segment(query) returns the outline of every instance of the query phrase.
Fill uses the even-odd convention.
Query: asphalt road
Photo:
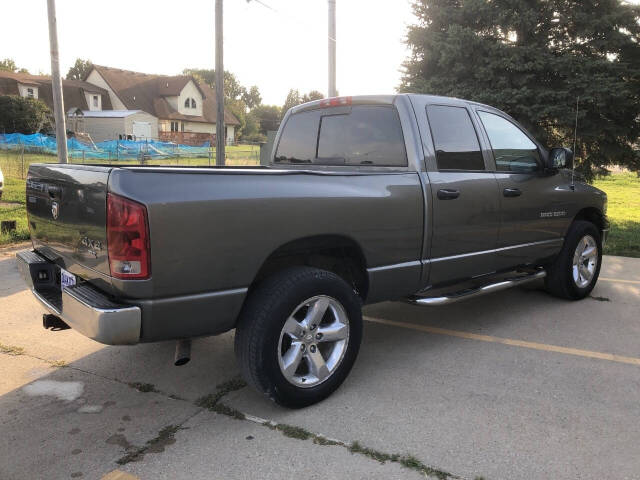
[[[601,278],[591,297],[579,302],[560,301],[534,288],[509,290],[451,306],[430,308],[391,302],[367,307],[364,339],[359,358],[348,380],[332,397],[318,405],[298,411],[283,410],[237,382],[238,371],[233,353],[233,334],[194,340],[192,362],[183,367],[172,367],[174,344],[166,343],[128,347],[104,347],[70,330],[52,333],[41,328],[42,308],[21,283],[13,258],[15,250],[0,251],[0,479],[141,479],[422,478],[439,470],[464,479],[640,479],[640,259],[605,257]],[[215,393],[203,408],[197,400]]]

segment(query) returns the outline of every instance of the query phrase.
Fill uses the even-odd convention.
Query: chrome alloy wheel
[[[588,286],[594,277],[598,262],[598,247],[594,238],[590,235],[586,235],[579,241],[574,253],[572,270],[573,282],[580,288],[584,288]]]
[[[306,388],[317,386],[329,378],[339,366],[346,352],[349,339],[349,319],[343,306],[335,299],[328,296],[321,295],[309,298],[296,307],[285,323],[281,332],[278,347],[278,360],[281,371],[288,382],[296,386]]]

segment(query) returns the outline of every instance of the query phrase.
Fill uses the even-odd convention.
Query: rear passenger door
[[[495,271],[495,251],[499,226],[499,202],[497,181],[494,174],[487,166],[487,159],[481,147],[474,118],[465,105],[426,104],[426,111],[433,150],[432,156],[425,153],[432,196],[432,231],[430,256],[431,268],[429,283],[433,285],[461,280]]]

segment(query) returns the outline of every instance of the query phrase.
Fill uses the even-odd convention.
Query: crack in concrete
[[[177,425],[169,425],[163,428],[156,437],[147,441],[145,445],[137,447],[130,445],[132,450],[115,462],[121,465],[141,460],[146,453],[158,453],[164,451],[164,447],[175,443],[175,433],[180,430],[185,423],[203,411],[207,410],[239,420],[249,421],[277,431],[287,437],[305,441],[311,439],[314,444],[322,446],[338,446],[346,449],[353,454],[360,454],[383,464],[387,462],[397,463],[408,469],[414,470],[428,477],[434,477],[440,480],[465,480],[461,477],[427,465],[410,454],[391,454],[363,446],[357,441],[347,442],[308,431],[301,427],[283,424],[244,413],[227,405],[220,400],[228,394],[243,388],[247,385],[241,377],[235,377],[216,386],[216,392],[200,398],[193,402],[175,395],[164,392],[151,384],[136,382],[128,382],[76,367],[63,362],[50,360],[27,353],[20,347],[12,347],[20,350],[20,355],[40,360],[54,367],[63,368],[68,368],[103,379],[116,382],[138,391],[155,393],[171,399],[192,403],[203,409],[191,415]]]
[[[382,464],[387,462],[398,463],[404,467],[418,472],[427,477],[434,477],[440,480],[462,480],[462,478],[439,469],[426,465],[411,454],[391,454],[363,446],[356,441],[350,443],[328,437],[324,435],[311,432],[302,427],[278,423],[269,420],[246,414],[225,404],[221,400],[227,394],[245,387],[246,383],[241,378],[237,377],[217,386],[217,392],[201,398],[194,403],[198,406],[239,420],[250,421],[265,427],[278,431],[287,437],[305,441],[311,439],[314,444],[325,446],[337,446],[345,448],[353,454],[359,454],[377,461]]]

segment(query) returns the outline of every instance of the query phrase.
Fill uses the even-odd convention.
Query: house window
[[[190,108],[190,100],[191,99],[187,98],[184,103],[184,107],[186,108]]]
[[[191,98],[191,108],[195,109],[196,107],[196,103],[195,99]]]
[[[179,130],[179,122],[175,121],[171,121],[171,132],[178,132]]]
[[[34,98],[34,89],[32,88],[27,88],[27,97],[32,98]]]
[[[184,132],[185,130],[185,126],[184,122],[181,122],[181,131]]]
[[[93,107],[98,108],[99,102],[99,100],[98,95],[93,95]]]

